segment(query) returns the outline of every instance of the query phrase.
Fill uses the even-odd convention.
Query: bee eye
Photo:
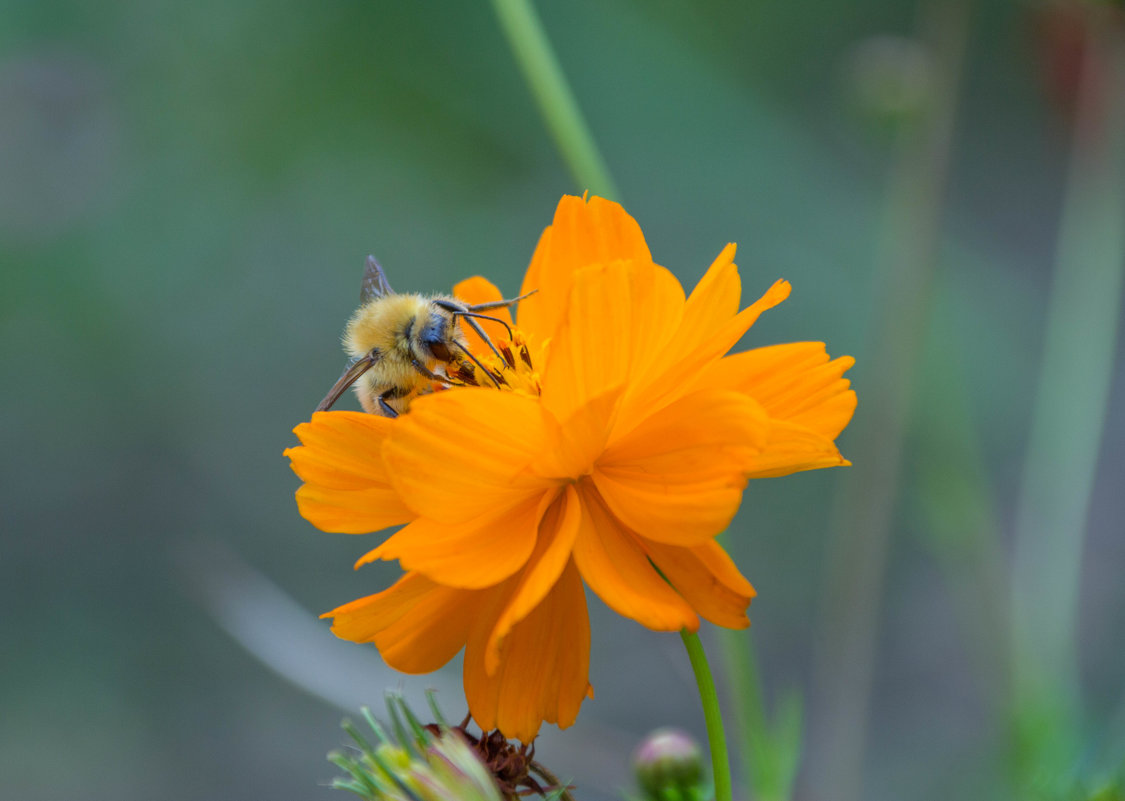
[[[434,357],[440,361],[447,362],[452,361],[453,355],[447,344],[444,341],[438,340],[426,342]]]

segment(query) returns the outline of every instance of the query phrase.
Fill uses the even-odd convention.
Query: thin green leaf
[[[345,719],[341,724],[341,728],[354,740],[362,752],[369,753],[373,751],[372,747],[353,722],[349,719]]]
[[[386,744],[390,744],[391,740],[384,728],[374,716],[369,708],[365,706],[360,708],[365,720],[369,726],[377,735],[381,743]]]
[[[411,737],[409,737],[407,728],[403,722],[398,707],[402,700],[400,695],[388,692],[386,698],[386,704],[391,719],[393,731],[398,742],[402,747],[408,748],[416,753],[418,752],[416,745]]]
[[[330,785],[331,789],[344,790],[351,792],[363,798],[374,800],[379,796],[372,795],[368,789],[361,785],[353,781],[349,781],[341,778],[337,778],[332,781]]]
[[[428,689],[425,693],[428,704],[435,721],[444,728],[451,728],[442,713],[438,705],[436,698],[436,691],[432,689]]]
[[[398,703],[405,718],[414,736],[414,742],[417,748],[423,749],[431,742],[433,738],[425,729],[423,725],[413,712],[409,705],[399,696]]]

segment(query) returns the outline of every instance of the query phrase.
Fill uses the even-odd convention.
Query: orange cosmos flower
[[[391,588],[330,611],[338,637],[375,644],[388,664],[409,674],[433,671],[464,649],[464,688],[476,723],[528,742],[545,721],[568,727],[591,689],[588,680],[589,630],[583,582],[615,611],[657,631],[697,630],[701,617],[723,627],[742,628],[754,590],[714,539],[732,521],[748,479],[845,464],[833,441],[854,412],[855,396],[842,374],[854,363],[850,356],[830,360],[822,343],[795,343],[725,355],[760,315],[789,295],[789,284],[780,280],[758,301],[740,311],[740,279],[728,244],[688,298],[672,273],[654,263],[638,224],[617,204],[598,198],[563,197],[532,258],[521,292],[539,291],[520,303],[513,335],[496,338],[503,362],[470,336],[475,352],[500,376],[503,387],[455,388],[419,398],[397,419],[342,411],[319,412],[295,430],[303,445],[286,451],[304,484],[296,493],[301,514],[326,532],[363,533],[406,524],[358,562],[397,559],[407,573]],[[501,298],[497,288],[476,277],[457,286],[456,295],[473,304]]]

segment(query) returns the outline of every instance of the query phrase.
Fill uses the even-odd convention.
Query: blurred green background
[[[365,254],[376,253],[399,291],[444,291],[460,278],[482,272],[512,294],[561,193],[579,191],[555,151],[489,6],[483,3],[295,2],[0,1],[0,605],[0,797],[17,801],[237,798],[327,799],[342,706],[379,705],[385,687],[436,687],[450,717],[464,713],[456,664],[434,677],[396,677],[366,648],[338,643],[314,615],[389,584],[395,566],[349,569],[372,541],[319,533],[298,516],[292,495],[298,483],[280,454],[344,365],[337,338],[356,303]],[[1071,142],[1073,39],[1041,6],[995,0],[922,9],[896,0],[789,2],[588,0],[537,5],[630,211],[641,223],[655,257],[691,286],[727,241],[738,241],[746,303],[784,276],[794,295],[754,327],[746,346],[814,338],[857,358],[858,417],[839,443],[857,461],[889,421],[869,393],[900,394],[902,457],[879,463],[894,480],[886,541],[831,532],[884,487],[842,487],[843,469],[753,483],[726,544],[760,593],[750,612],[768,702],[794,687],[807,698],[799,798],[849,798],[835,783],[859,770],[863,799],[1006,797],[1014,755],[1006,625],[1014,519],[1033,410]],[[627,753],[649,727],[674,723],[703,736],[697,696],[678,638],[650,633],[594,602],[591,679],[597,691],[572,730],[544,736],[539,755],[589,799],[610,799],[629,784]],[[1111,764],[1125,746],[1125,555],[1120,490],[1125,483],[1125,370],[1115,370],[1085,536],[1075,533],[1081,569],[1077,637],[1082,710],[1078,767]],[[926,35],[935,8],[937,33],[920,102],[940,105],[941,76],[956,77],[949,136],[927,141],[927,122],[888,123],[864,107],[857,75],[871,65],[909,78],[920,53],[869,37]],[[855,562],[871,608],[840,595],[840,567]],[[907,310],[904,356],[884,358],[896,309]],[[924,263],[921,290],[897,280],[896,252]],[[850,757],[833,750],[841,726],[862,744]],[[941,233],[910,235],[915,217]]]

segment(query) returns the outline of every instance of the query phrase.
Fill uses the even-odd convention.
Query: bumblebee
[[[500,379],[484,366],[470,350],[459,325],[462,320],[472,328],[499,358],[500,353],[480,324],[480,320],[493,321],[510,329],[504,321],[485,313],[491,310],[508,307],[528,296],[468,306],[450,295],[395,294],[375,257],[368,256],[361,289],[361,305],[348,322],[343,339],[345,350],[352,358],[342,375],[315,410],[328,410],[348,388],[353,385],[363,410],[393,418],[405,411],[412,399],[427,392],[464,383],[458,376],[477,378],[477,370],[498,387]]]

